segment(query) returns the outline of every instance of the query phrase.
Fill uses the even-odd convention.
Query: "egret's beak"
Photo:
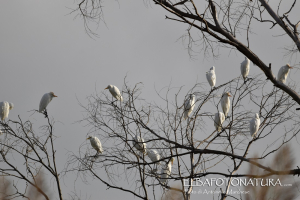
[[[171,164],[173,165],[174,160],[171,160]]]
[[[108,89],[108,87],[104,88],[107,89]]]
[[[57,97],[57,96],[53,94],[53,97]]]
[[[92,137],[88,137],[86,140],[90,139]]]
[[[289,66],[290,69],[293,69],[293,67]]]
[[[232,97],[229,92],[228,95],[228,96]]]

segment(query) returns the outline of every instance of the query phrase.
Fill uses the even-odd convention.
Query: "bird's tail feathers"
[[[188,117],[188,111],[184,111],[183,119],[186,120]]]

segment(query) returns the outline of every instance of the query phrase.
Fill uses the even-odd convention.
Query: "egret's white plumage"
[[[9,103],[5,101],[4,102],[0,102],[0,118],[2,121],[6,118],[7,118],[9,114],[9,109],[10,111],[13,107],[13,106],[11,107]]]
[[[165,184],[167,180],[171,174],[172,167],[174,160],[173,156],[168,162],[166,166],[162,168],[161,173],[161,175],[160,180],[162,184]]]
[[[287,65],[282,66],[278,72],[278,76],[277,77],[278,81],[283,82],[281,83],[285,83],[289,72],[292,68],[289,64],[285,64]]]
[[[102,145],[100,141],[97,137],[93,136],[90,136],[86,139],[89,139],[92,147],[98,152],[96,153],[101,153],[102,155],[103,150]]]
[[[133,138],[133,146],[142,153],[145,154],[147,153],[146,144],[147,143],[145,143],[143,138],[137,135]]]
[[[226,118],[230,109],[230,101],[229,97],[231,97],[230,93],[229,92],[225,92],[222,96],[221,101],[221,106],[225,116]]]
[[[250,120],[250,135],[253,137],[255,137],[258,131],[260,124],[260,120],[259,115],[257,112],[254,117]]]
[[[160,155],[157,151],[152,149],[148,149],[147,152],[148,157],[150,158],[152,162],[156,162],[156,161],[160,160],[161,156]],[[161,163],[159,162],[155,163],[159,165]]]
[[[112,95],[113,97],[120,101],[123,101],[123,98],[119,90],[116,86],[112,85],[108,85],[105,89],[109,89],[109,91]]]
[[[206,72],[206,77],[209,83],[212,88],[215,87],[216,81],[215,67],[213,65],[213,68],[212,66],[208,72]]]
[[[52,92],[48,92],[50,93],[46,93],[42,96],[39,106],[39,112],[41,112],[45,110],[47,106],[51,101],[53,97],[58,97]]]
[[[246,56],[245,59],[241,64],[240,68],[242,77],[243,77],[244,80],[244,82],[247,77],[249,73],[250,69],[250,61]]]
[[[189,97],[190,98],[186,100],[184,104],[184,115],[183,113],[184,120],[186,120],[193,110],[195,105],[195,96],[194,94],[190,94]]]
[[[215,113],[214,125],[217,131],[220,132],[222,129],[222,125],[225,120],[225,117],[223,113],[221,112],[217,112],[219,113]]]

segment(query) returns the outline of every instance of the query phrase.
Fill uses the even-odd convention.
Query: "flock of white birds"
[[[225,92],[222,96],[221,101],[220,101],[223,112],[219,112],[215,114],[214,123],[215,128],[219,133],[222,129],[222,125],[228,115],[230,108],[230,101],[229,97],[231,97],[230,93],[229,92]],[[252,138],[256,137],[256,135],[259,129],[260,124],[260,120],[259,115],[257,112],[254,117],[251,119],[249,124],[250,134]],[[277,82],[278,81],[282,83],[285,83],[289,72],[292,68],[289,64],[285,64],[287,65],[282,66],[278,72],[277,78]],[[241,64],[240,71],[241,69],[241,74],[244,80],[244,84],[246,82],[248,75],[250,71],[250,61],[246,56],[245,59]],[[216,81],[215,67],[213,65],[207,73],[206,71],[206,77],[212,89],[215,87]],[[195,99],[189,101],[195,103]],[[194,108],[193,107],[193,106],[189,106],[189,108]],[[191,113],[192,109],[188,111]],[[187,100],[185,104],[188,104]]]
[[[143,155],[147,155],[154,164],[156,164],[156,170],[153,172],[157,171],[157,165],[160,165],[160,161],[161,157],[157,151],[153,149],[147,149],[146,144],[144,140],[141,136],[137,135],[133,139],[133,146]],[[218,132],[222,131],[222,125],[228,115],[230,108],[230,101],[229,97],[231,97],[230,92],[225,92],[222,96],[220,101],[223,112],[216,112],[214,120],[214,126]],[[184,103],[183,119],[186,120],[192,112],[195,106],[196,98],[194,94],[190,94],[188,99]],[[40,102],[39,108],[38,112],[45,114],[47,117],[47,112],[46,108],[53,98],[54,97],[58,97],[52,92],[43,95]],[[172,166],[174,159],[173,157],[168,160],[166,165],[161,169],[160,179],[162,184],[165,184],[171,173]],[[9,103],[6,101],[2,101],[4,102],[0,102],[0,118],[3,122],[8,117],[9,111],[13,109],[14,106],[13,103]],[[259,114],[257,112],[254,117],[250,121],[250,135],[254,138],[259,130],[260,122]],[[278,73],[277,80],[283,83],[285,83],[290,69],[292,68],[289,64],[285,64],[287,65],[281,67]],[[250,70],[250,61],[246,56],[245,59],[241,64],[241,73],[245,83]],[[103,154],[103,149],[100,140],[94,136],[90,136],[86,139],[89,139],[92,147],[97,151],[97,155],[98,153]],[[206,71],[206,77],[211,88],[215,88],[216,80],[215,68],[213,65],[207,73]],[[115,85],[109,85],[104,89],[108,89],[112,96],[118,100],[122,102],[123,98],[120,91]]]

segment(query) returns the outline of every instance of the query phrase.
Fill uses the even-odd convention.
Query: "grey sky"
[[[169,20],[165,20],[165,15],[171,16],[161,8],[150,3],[141,1],[105,1],[103,10],[106,24],[100,23],[98,30],[94,29],[101,37],[92,39],[85,32],[82,21],[79,17],[74,20],[75,14],[69,15],[69,8],[76,8],[74,1],[5,0],[1,2],[0,11],[0,22],[1,26],[0,37],[0,55],[1,65],[0,86],[1,101],[13,102],[15,106],[9,115],[9,119],[17,119],[18,114],[24,120],[30,119],[37,128],[47,121],[38,112],[31,116],[30,110],[38,109],[39,102],[43,94],[52,91],[58,96],[48,106],[48,114],[57,121],[55,125],[55,133],[59,138],[54,142],[58,150],[59,172],[63,169],[68,151],[76,152],[79,146],[84,143],[89,129],[80,124],[75,122],[82,119],[84,114],[76,98],[82,103],[86,103],[85,98],[96,91],[101,92],[110,83],[122,89],[124,78],[128,74],[127,80],[131,86],[138,82],[143,82],[144,86],[142,97],[158,102],[154,87],[160,89],[172,82],[173,86],[184,86],[185,91],[189,89],[198,81],[204,83],[209,87],[204,74],[213,64],[216,68],[217,85],[240,75],[239,67],[244,58],[240,53],[221,49],[219,59],[203,58],[203,54],[198,54],[194,60],[190,58],[184,44],[179,39],[181,35],[185,34],[186,26]],[[291,44],[291,40],[287,36],[281,37],[276,44],[274,38],[269,38],[270,24],[265,24],[251,36],[253,51],[260,56],[267,63],[272,62],[272,69],[276,75],[279,68],[290,60],[283,57],[284,52],[282,48],[284,44]],[[97,181],[92,181],[90,185],[82,184],[79,179],[76,185],[76,189],[80,188],[82,197],[116,199],[126,196],[129,200],[133,196],[111,189],[107,191],[105,186]],[[73,185],[74,175],[69,174],[64,180],[63,185],[64,198],[74,190]],[[259,68],[251,64],[250,75],[261,73]],[[297,82],[298,72],[296,68],[288,77]],[[279,35],[284,33],[276,26],[270,35]],[[300,9],[298,3],[295,9]]]

